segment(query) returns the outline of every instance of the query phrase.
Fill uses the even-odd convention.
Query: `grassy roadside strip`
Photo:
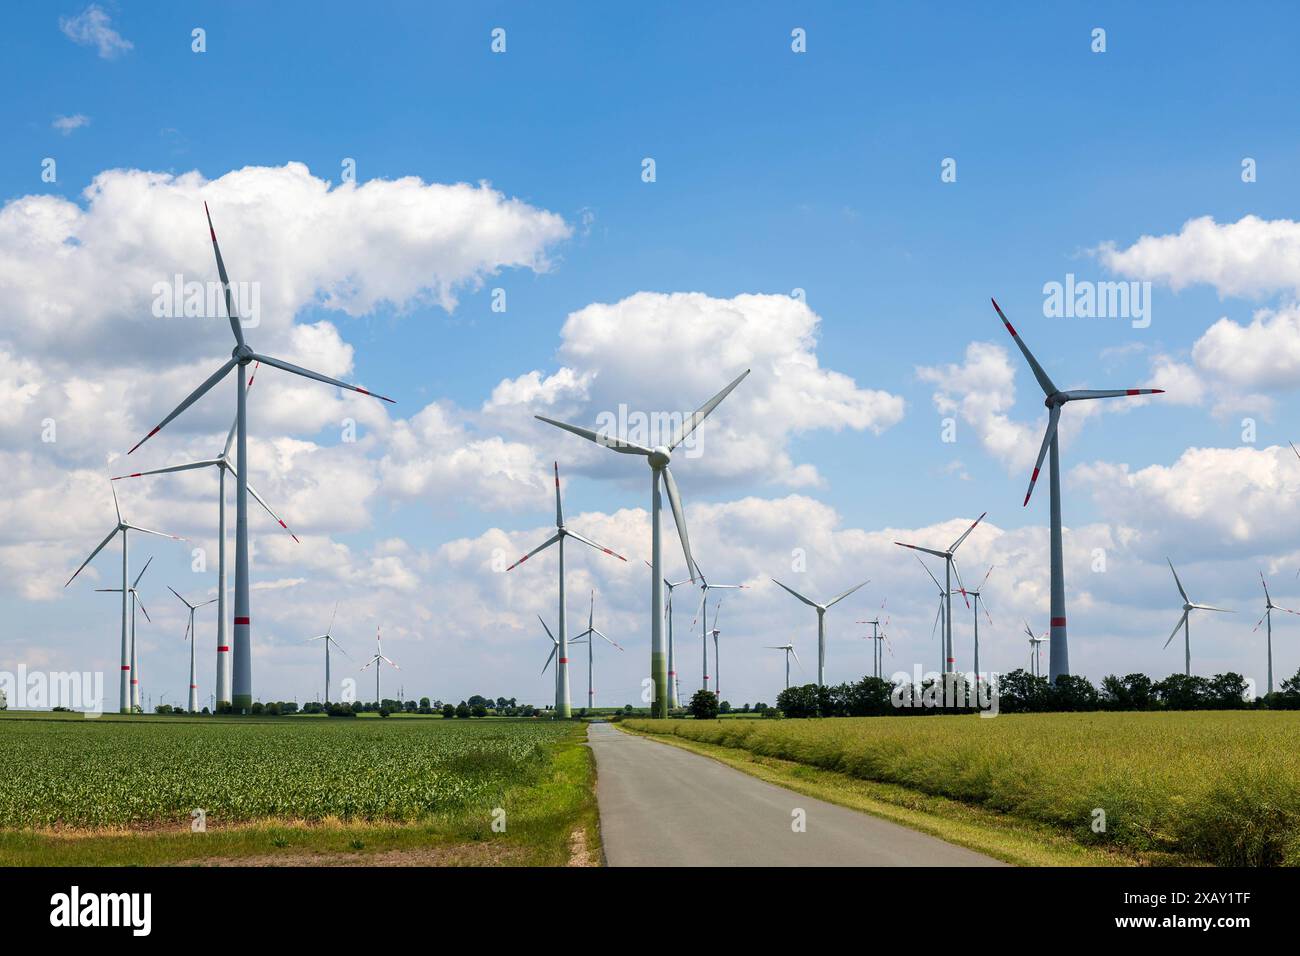
[[[314,865],[521,866],[597,865],[601,857],[593,755],[586,745],[586,725],[575,723],[572,734],[549,746],[552,764],[537,783],[507,791],[499,803],[506,812],[506,833],[492,831],[492,806],[476,807],[411,823],[329,821],[309,824],[288,820],[267,820],[245,825],[222,827],[210,823],[208,832],[195,834],[185,830],[0,830],[0,866]]]
[[[640,735],[705,756],[766,781],[828,802],[865,812],[1015,865],[1030,866],[1094,866],[1195,865],[1186,860],[1165,855],[1140,857],[1083,846],[1050,826],[1013,817],[894,784],[874,782],[788,760],[758,755],[745,750],[634,729],[621,722],[613,724],[622,732]]]

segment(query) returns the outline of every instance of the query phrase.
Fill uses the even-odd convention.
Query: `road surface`
[[[597,761],[597,791],[602,839],[607,862],[612,866],[997,866],[999,861],[881,819],[778,787],[717,762],[677,747],[619,731],[609,724],[595,723],[589,727],[589,740]],[[801,811],[804,831],[795,830]]]

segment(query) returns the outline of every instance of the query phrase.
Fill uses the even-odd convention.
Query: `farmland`
[[[900,804],[911,794],[978,809],[991,817],[1024,824],[1076,844],[1145,859],[1181,860],[1222,865],[1300,865],[1300,765],[1293,746],[1300,731],[1300,713],[1193,712],[1189,713],[1093,713],[1001,716],[992,720],[968,716],[828,719],[824,720],[626,721],[627,728],[830,772],[846,781],[872,781],[891,788]]]
[[[301,847],[313,827],[324,833],[368,828],[373,835],[405,826],[421,828],[431,840],[483,839],[490,832],[492,810],[505,808],[511,836],[550,843],[547,852],[560,851],[589,803],[588,767],[580,725],[529,720],[442,721],[437,719],[379,720],[120,718],[112,715],[89,721],[73,715],[12,715],[0,719],[0,862],[22,860],[25,852],[46,839],[65,847],[69,838],[190,832],[192,811],[202,810],[210,836],[270,824],[299,829]]]

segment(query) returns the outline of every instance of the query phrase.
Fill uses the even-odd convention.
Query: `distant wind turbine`
[[[126,670],[130,678],[130,711],[142,709],[139,682],[139,673],[136,634],[136,624],[135,611],[137,606],[151,624],[151,619],[138,593],[138,585],[153,560],[152,555],[147,561],[128,589],[131,601],[129,636],[129,666]],[[118,593],[123,589],[109,588],[102,588],[95,591],[102,593]]]
[[[711,399],[684,420],[681,426],[675,429],[669,443],[650,449],[630,441],[538,415],[539,420],[568,431],[620,454],[639,455],[645,457],[652,473],[651,490],[651,650],[650,673],[653,682],[652,717],[665,718],[668,712],[669,694],[663,631],[663,579],[660,528],[661,499],[659,490],[661,481],[665,486],[683,549],[688,571],[693,573],[696,567],[690,549],[684,513],[675,481],[669,468],[672,453],[707,417],[718,405],[749,373],[748,368]]]
[[[330,645],[337,647],[340,652],[344,653],[345,657],[350,657],[344,649],[333,637],[332,630],[337,611],[338,603],[336,602],[329,624],[324,634],[306,640],[302,643],[308,643],[319,640],[323,641],[325,654],[325,686],[324,703],[328,708],[331,684],[330,669]]]
[[[223,291],[226,312],[236,344],[229,359],[200,385],[128,452],[132,453],[221,381],[237,366],[237,446],[236,554],[234,620],[232,654],[232,705],[236,712],[248,712],[252,706],[251,615],[249,593],[249,565],[247,523],[247,481],[248,465],[245,373],[248,363],[257,362],[341,388],[372,396],[386,402],[394,401],[359,387],[254,351],[246,343],[230,289],[230,284],[205,201],[205,212]]]
[[[175,540],[185,540],[177,536],[132,525],[123,520],[114,489],[112,493],[117,521],[116,525],[83,562],[65,584],[65,589],[93,559],[119,532],[122,536],[122,578],[121,588],[113,590],[122,592],[121,634],[120,713],[131,713],[133,702],[131,690],[132,666],[130,659],[132,652],[130,626],[130,595],[131,587],[129,580],[128,532],[133,531],[165,537]]]
[[[1027,506],[1047,452],[1051,451],[1049,470],[1050,523],[1050,574],[1051,588],[1050,613],[1049,679],[1054,684],[1058,676],[1069,673],[1063,565],[1058,428],[1062,406],[1071,401],[1163,393],[1162,389],[1078,390],[1062,391],[1057,388],[1007,319],[995,300],[991,300],[994,308],[1025,358],[1045,396],[1045,404],[1049,411],[1048,423],[1024,501]]]
[[[708,691],[710,678],[708,660],[707,599],[710,590],[744,589],[746,585],[732,584],[714,584],[707,581],[697,563],[695,567],[696,574],[700,583],[702,595],[700,604],[695,617],[701,621],[702,653],[702,689]],[[693,618],[691,626],[693,628],[695,622]],[[716,662],[716,645],[715,647],[715,664]]]
[[[566,718],[571,715],[570,702],[566,585],[565,580],[564,545],[566,538],[570,537],[599,551],[625,561],[625,557],[567,528],[563,518],[558,470],[558,461],[554,466],[556,512],[556,532],[542,544],[526,554],[505,570],[510,571],[553,544],[558,544],[559,655],[557,665],[555,696],[555,712],[558,717]]]
[[[879,610],[873,618],[868,620],[861,620],[854,623],[871,625],[873,629],[872,635],[864,637],[873,641],[872,647],[873,653],[873,677],[879,679],[882,675],[883,665],[882,644],[886,639],[883,630],[888,624],[888,618],[882,623],[881,614],[884,610],[887,599],[881,605]]]
[[[793,655],[797,664],[801,667],[797,653],[792,643],[788,643],[784,645],[774,646],[768,646],[769,649],[777,649],[785,652],[785,688],[788,689],[790,685],[789,676],[790,678],[790,656]]]
[[[195,614],[198,608],[217,602],[219,598],[215,598],[196,604],[192,604],[169,585],[168,589],[187,607],[189,614],[185,637],[190,642],[190,670],[189,674],[188,711],[193,713],[198,711],[198,697],[195,666],[195,645],[197,638],[197,632],[195,628]]]
[[[945,610],[950,601],[951,591],[939,582],[927,565],[919,557],[914,555],[936,587],[938,594],[938,606],[932,629],[932,640],[938,632],[940,640],[940,646],[941,666],[938,673],[946,673],[947,661],[952,655],[948,653],[946,642],[946,630],[939,629],[946,616]]]
[[[955,552],[988,513],[984,512],[945,551],[940,551],[902,542],[894,541],[897,545],[930,554],[943,559],[945,563],[945,584],[942,588],[945,598],[944,624],[945,628],[944,643],[945,658],[943,672],[952,672],[955,668],[955,659],[952,636],[952,607],[951,603],[952,585],[952,577],[956,575],[959,592],[965,597],[965,590],[954,560]]]
[[[377,626],[376,642],[377,646],[377,653],[360,669],[363,671],[372,665],[376,665],[376,698],[377,706],[382,708],[382,700],[380,679],[382,667],[385,663],[396,670],[400,670],[399,666],[390,659],[382,654],[382,648],[380,636],[380,630]]]
[[[1025,633],[1027,634],[1031,652],[1030,662],[1031,664],[1031,676],[1037,677],[1041,677],[1041,667],[1040,644],[1047,642],[1048,638],[1044,636],[1036,636],[1026,621],[1025,623]]]
[[[828,609],[870,582],[866,580],[856,585],[823,604],[814,601],[773,578],[772,581],[802,602],[816,610],[818,623],[818,673],[817,678],[818,686],[825,686],[825,614]]]
[[[984,614],[990,626],[992,625],[991,617],[988,613],[982,590],[990,576],[994,566],[990,566],[978,588],[966,591],[967,595],[974,600],[973,607],[974,620],[973,625],[974,644],[973,649],[973,669],[976,685],[981,681],[979,662],[979,637],[978,633],[981,604],[984,604]]]
[[[1253,632],[1257,631],[1261,625],[1267,623],[1267,694],[1273,694],[1273,667],[1271,633],[1271,612],[1275,609],[1296,615],[1296,611],[1275,604],[1272,600],[1261,570],[1260,576],[1266,599],[1265,614],[1255,626]]]
[[[594,707],[594,656],[593,651],[595,637],[599,637],[622,652],[623,648],[594,626],[594,591],[592,591],[588,627],[573,643],[584,642],[588,643],[588,702],[587,706],[589,711]]]
[[[1184,602],[1181,617],[1163,647],[1167,648],[1177,634],[1180,628],[1183,630],[1185,639],[1185,674],[1190,677],[1190,649],[1189,618],[1191,610],[1206,610],[1220,612],[1230,612],[1229,610],[1209,605],[1191,602],[1173,567],[1171,560],[1167,559],[1180,594]]]

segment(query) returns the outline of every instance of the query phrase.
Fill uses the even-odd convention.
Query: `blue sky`
[[[9,12],[0,75],[15,95],[0,105],[8,149],[0,157],[0,200],[50,193],[87,207],[82,190],[105,170],[198,171],[210,181],[245,167],[304,163],[315,177],[338,184],[342,159],[355,158],[359,182],[415,176],[427,183],[488,182],[503,194],[564,218],[572,235],[548,247],[549,269],[502,269],[460,288],[454,311],[417,301],[356,316],[308,303],[295,322],[329,321],[355,350],[351,376],[399,398],[399,418],[433,402],[478,411],[500,381],[562,367],[560,328],[568,314],[640,293],[700,292],[717,299],[806,289],[820,365],[905,401],[903,418],[883,429],[792,427],[781,442],[794,460],[815,465],[821,484],[797,490],[834,509],[844,530],[922,529],[987,511],[1000,529],[1030,535],[1046,521],[1046,489],[1020,508],[1028,468],[993,451],[959,415],[957,443],[940,443],[935,381],[916,370],[964,362],[970,342],[1009,344],[987,301],[994,294],[1059,384],[1095,387],[1148,385],[1156,355],[1190,368],[1193,347],[1222,315],[1244,325],[1256,308],[1285,306],[1295,289],[1274,281],[1227,293],[1224,282],[1154,280],[1151,327],[1135,330],[1127,320],[1044,318],[1044,282],[1146,277],[1094,253],[1105,242],[1125,251],[1143,236],[1177,235],[1189,218],[1285,220],[1296,204],[1294,12],[1283,6],[1064,4],[974,10],[952,4],[832,5],[750,4],[719,9],[479,4],[460,9],[396,3],[329,13],[309,4],[102,4],[101,8],[129,49],[107,57],[62,33],[59,19],[85,13],[79,4],[30,4]],[[1243,415],[1258,419],[1257,449],[1286,444],[1285,387],[1269,400],[1165,402],[1091,420],[1066,444],[1065,469],[1091,462],[1171,467],[1189,447],[1239,448]],[[498,528],[528,538],[549,516],[547,496],[501,508],[444,494],[392,501],[377,494],[364,526],[330,533],[359,552],[393,536],[430,548]],[[573,469],[566,497],[602,514],[645,506],[644,475],[595,465]],[[11,593],[0,599],[24,621],[49,623],[74,662],[79,630],[99,619],[86,594],[39,602]],[[689,507],[787,495],[758,471],[691,478],[690,462],[679,471]],[[1191,561],[1226,550],[1244,562],[1224,600],[1254,601],[1249,567],[1284,558],[1276,548],[1210,532],[1185,544]],[[1138,539],[1163,542],[1171,528],[1144,527],[1141,501],[1113,514],[1067,479],[1066,524],[1136,529]],[[1005,412],[1039,438],[1045,414],[1022,359],[1011,354],[1016,401]],[[1112,635],[1135,627],[1124,600],[1154,612],[1161,599],[1120,598],[1121,587],[1095,625]],[[538,424],[534,436],[539,461],[578,453]],[[290,668],[266,671],[281,696],[307,693],[307,678]],[[485,690],[470,651],[447,697]],[[768,696],[775,667],[738,673],[747,697]],[[622,600],[629,630],[645,617],[639,582]],[[546,697],[522,665],[508,690],[516,696]],[[1028,583],[1013,612],[1044,616]],[[58,116],[89,117],[66,136],[51,126]],[[1093,677],[1108,669],[1102,647],[1084,658]],[[40,181],[41,158],[57,158],[58,183]],[[207,30],[207,53],[190,52],[190,29]],[[492,28],[507,30],[507,53],[489,52]],[[504,316],[489,310],[493,287],[510,296]],[[226,344],[176,356],[217,361]],[[807,30],[807,53],[791,52],[791,29]],[[1257,160],[1258,182],[1242,183],[1242,158]],[[337,442],[326,428],[295,436],[325,445]],[[957,182],[940,182],[940,162],[956,159]],[[657,182],[641,182],[642,158],[655,158]],[[1090,51],[1092,28],[1106,29],[1106,52]],[[763,643],[760,612],[742,622]],[[896,587],[890,603],[926,602]],[[1156,672],[1168,655],[1132,660]],[[1223,631],[1223,667],[1233,663],[1231,638]],[[823,589],[841,591],[839,565]],[[1004,621],[1008,649],[1020,625]],[[684,407],[708,394],[682,393]],[[718,367],[718,387],[736,370]]]

